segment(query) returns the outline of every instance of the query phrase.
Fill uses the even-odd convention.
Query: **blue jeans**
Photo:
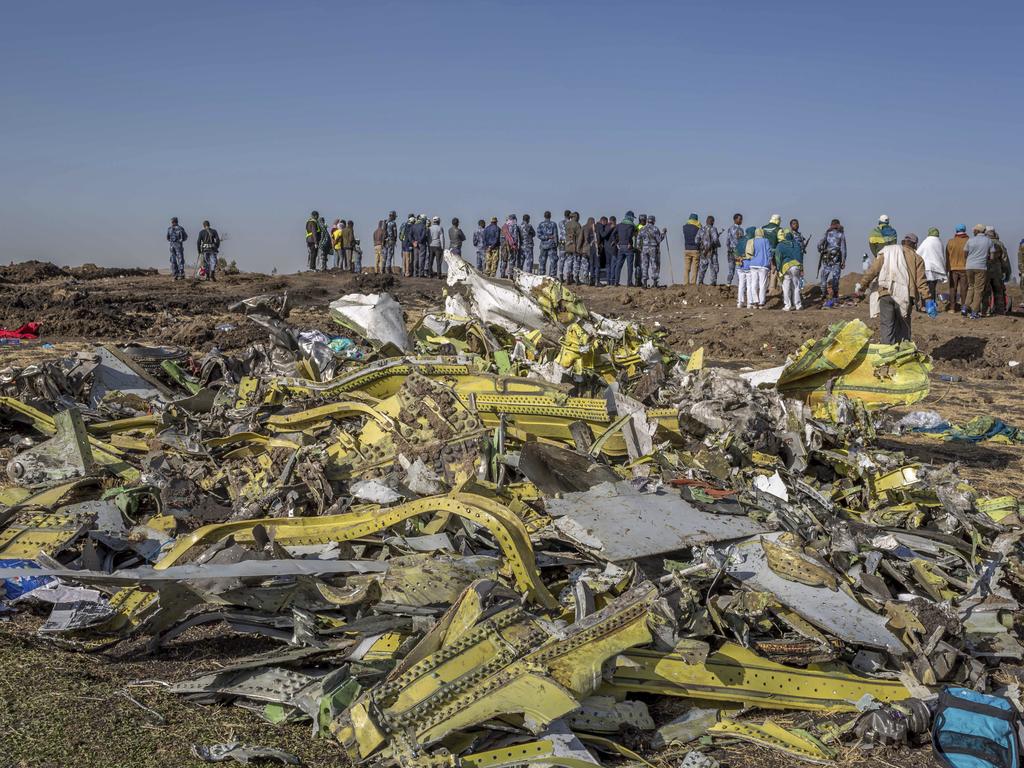
[[[608,284],[617,286],[620,285],[622,269],[628,257],[630,265],[632,265],[632,255],[629,249],[616,250],[608,276]]]
[[[172,276],[177,277],[184,277],[184,262],[183,245],[179,243],[172,243],[170,247],[170,261]]]

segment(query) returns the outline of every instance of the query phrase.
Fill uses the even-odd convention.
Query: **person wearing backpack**
[[[204,220],[202,229],[197,239],[197,250],[200,261],[205,271],[205,280],[216,281],[215,273],[218,260],[219,248],[221,241],[217,230],[212,228],[209,221]]]
[[[184,228],[179,225],[177,217],[172,217],[166,236],[167,241],[170,245],[170,260],[173,279],[176,280],[184,279],[185,275],[183,243],[187,240],[188,236]]]
[[[823,300],[822,308],[828,309],[834,307],[839,295],[839,285],[841,273],[845,266],[847,255],[847,249],[844,229],[838,219],[833,219],[830,225],[817,245],[819,256],[819,269],[820,287]]]

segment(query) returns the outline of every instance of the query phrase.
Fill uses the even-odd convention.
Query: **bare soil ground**
[[[271,726],[243,709],[192,705],[165,692],[160,686],[126,687],[139,679],[178,680],[264,648],[259,641],[215,631],[187,633],[157,655],[146,655],[144,646],[121,647],[102,655],[84,655],[43,643],[32,634],[37,618],[22,615],[0,622],[0,766],[187,766],[201,764],[190,753],[191,744],[232,740],[275,746],[298,754],[309,766],[346,765],[340,746],[312,738],[307,725]],[[14,328],[30,320],[42,323],[42,340],[15,346],[0,346],[0,366],[66,354],[94,342],[139,340],[183,345],[201,351],[242,349],[265,334],[226,307],[233,302],[256,294],[288,290],[295,308],[289,320],[297,326],[337,330],[327,314],[327,303],[343,293],[389,291],[400,301],[411,319],[441,303],[442,281],[361,274],[225,275],[215,283],[178,282],[149,270],[99,268],[93,265],[71,268],[33,262],[0,268],[0,327]],[[731,288],[675,286],[651,291],[622,288],[583,288],[581,292],[591,309],[607,315],[663,325],[674,348],[687,353],[703,346],[707,360],[763,366],[779,364],[806,339],[819,337],[830,323],[859,317],[873,327],[864,302],[823,311],[810,299],[804,311],[785,313],[777,296],[765,311],[737,310]],[[980,414],[995,414],[1012,424],[1024,424],[1021,380],[1009,361],[1024,361],[1024,314],[974,321],[945,313],[935,320],[919,314],[914,320],[915,342],[935,359],[936,377],[929,397],[914,408],[933,409],[958,423]],[[965,476],[985,493],[1024,495],[1024,447],[946,443],[923,437],[891,439],[890,446],[926,461],[959,462]],[[841,756],[841,766],[932,766],[928,749],[862,753],[851,748]],[[779,753],[747,744],[717,748],[714,753],[724,766],[770,768],[793,764]],[[674,765],[682,754],[679,750],[652,757],[660,765]],[[850,294],[857,275],[844,277],[844,291]],[[160,714],[156,716],[131,702],[125,693]],[[961,382],[944,382],[937,374],[959,375]],[[1022,298],[1016,287],[1010,292],[1015,306]],[[231,331],[216,330],[225,323],[235,326]]]

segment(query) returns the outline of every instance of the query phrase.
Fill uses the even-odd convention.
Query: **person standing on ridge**
[[[323,235],[318,211],[313,210],[305,225],[308,265],[309,272],[316,270],[320,241]]]
[[[888,216],[884,214],[879,217],[877,226],[873,229],[868,238],[869,246],[872,256],[876,256],[883,247],[896,244],[898,236],[896,231],[890,225],[890,221]]]
[[[862,291],[878,279],[878,293],[872,296],[870,307],[871,317],[880,316],[880,339],[882,344],[894,344],[911,340],[911,324],[913,308],[918,298],[925,295],[927,288],[924,262],[915,250],[919,239],[911,232],[904,237],[901,245],[891,244],[881,247],[868,270],[862,277]],[[934,301],[928,298],[925,302],[926,312],[933,318],[937,317],[938,312]]]
[[[684,250],[684,266],[683,285],[696,285],[699,267],[699,248],[698,235],[700,227],[699,219],[696,213],[691,213],[683,228]]]
[[[946,267],[950,288],[947,311],[953,312],[960,311],[965,315],[966,301],[968,289],[966,270],[966,257],[965,248],[968,238],[965,225],[961,224],[955,226],[955,236],[947,241],[945,250],[946,260]]]
[[[917,251],[925,265],[926,282],[928,289],[928,294],[923,298],[937,301],[937,284],[947,279],[945,268],[945,253],[938,228],[933,227],[928,229],[928,235],[920,244]]]
[[[536,235],[536,231],[531,222],[531,218],[529,214],[522,214],[522,222],[519,227],[520,233],[520,248],[519,269],[527,273],[533,273],[534,269],[534,242]]]
[[[844,230],[838,218],[833,220],[817,245],[819,256],[819,265],[818,270],[820,281],[820,287],[823,303],[821,308],[828,309],[833,308],[839,297],[839,288],[841,273],[845,267],[847,256],[847,247]]]
[[[437,278],[441,277],[443,253],[446,246],[446,242],[444,230],[440,222],[440,216],[434,216],[429,227],[429,244],[427,272],[426,276]]]
[[[484,243],[484,238],[486,223],[481,218],[478,222],[478,229],[474,231],[472,243],[476,250],[476,264],[478,270],[483,271],[486,251]]]
[[[185,279],[185,268],[183,244],[187,241],[188,236],[184,228],[179,225],[177,217],[172,217],[166,236],[167,241],[170,245],[170,260],[172,276],[175,281]]]
[[[743,236],[743,216],[739,213],[735,213],[733,217],[733,224],[728,228],[726,236],[726,245],[728,265],[728,285],[732,285],[734,281],[736,270],[741,260],[743,255],[738,248],[738,242]]]
[[[559,237],[558,226],[551,219],[551,211],[544,211],[543,219],[536,228],[536,232],[539,243],[539,274],[544,275],[556,276],[559,244]]]
[[[498,267],[499,249],[500,243],[502,238],[501,229],[498,224],[498,220],[496,216],[492,216],[490,222],[484,230],[484,246],[486,254],[484,273],[492,278],[496,275]]]
[[[627,211],[622,222],[617,223],[615,230],[615,239],[617,258],[611,274],[608,281],[609,285],[619,286],[623,266],[627,266],[627,286],[633,286],[632,276],[633,270],[634,254],[632,248],[632,242],[636,227],[634,220],[634,211]]]
[[[197,250],[200,261],[205,271],[205,280],[216,281],[216,271],[218,260],[219,249],[221,241],[217,230],[212,228],[208,220],[204,220],[202,229],[197,239]]]
[[[985,234],[986,229],[985,225],[979,224],[973,228],[973,236],[966,241],[964,248],[968,289],[966,305],[961,311],[961,315],[974,319],[980,319],[983,307],[983,301],[987,276],[987,270],[989,254],[992,248],[992,241]]]
[[[384,233],[382,245],[383,257],[383,266],[384,272],[390,274],[393,270],[393,261],[396,244],[398,240],[398,228],[396,219],[397,215],[395,211],[390,211],[384,225]]]
[[[718,256],[718,251],[721,246],[720,238],[721,232],[715,225],[715,216],[708,215],[705,224],[698,232],[697,239],[699,254],[699,262],[697,278],[697,284],[704,284],[705,276],[710,272],[711,285],[716,286],[719,271]]]
[[[448,230],[448,241],[450,251],[461,258],[462,254],[462,244],[466,241],[466,237],[460,226],[460,220],[456,217],[451,220],[451,225]]]

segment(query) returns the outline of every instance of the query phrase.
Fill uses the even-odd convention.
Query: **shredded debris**
[[[776,369],[739,375],[699,353],[677,354],[659,331],[599,316],[563,285],[543,276],[491,279],[448,253],[449,282],[444,308],[410,321],[388,293],[350,294],[329,304],[339,335],[290,325],[288,296],[255,296],[231,308],[266,338],[238,355],[134,344],[0,372],[0,426],[13,449],[0,499],[0,583],[8,608],[50,612],[40,634],[86,651],[145,636],[154,651],[192,627],[214,624],[281,642],[279,647],[192,679],[170,681],[170,691],[203,705],[241,705],[273,723],[304,721],[356,761],[382,765],[495,767],[531,763],[578,765],[643,761],[637,751],[749,741],[809,762],[830,763],[844,740],[865,748],[925,741],[940,691],[953,686],[1015,697],[1022,647],[1016,618],[1023,581],[1018,499],[982,497],[949,466],[928,465],[879,446],[878,434],[916,429],[954,440],[1018,439],[998,419],[957,429],[928,415],[893,424],[883,410],[920,401],[927,393],[930,360],[911,344],[876,346],[859,320],[836,324]],[[228,742],[194,750],[203,761],[298,761],[290,753]],[[739,711],[748,708],[829,714],[796,729]],[[667,718],[647,704],[671,696],[690,707]],[[694,749],[683,764],[717,764]]]

